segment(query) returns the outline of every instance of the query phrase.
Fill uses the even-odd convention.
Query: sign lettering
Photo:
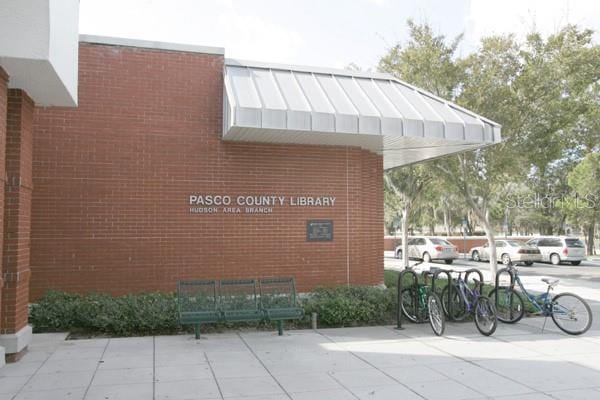
[[[336,197],[330,196],[315,196],[311,195],[285,196],[267,194],[255,195],[237,195],[207,194],[194,193],[189,195],[189,212],[192,214],[214,214],[218,213],[231,214],[270,214],[275,209],[279,207],[334,207],[336,203]]]

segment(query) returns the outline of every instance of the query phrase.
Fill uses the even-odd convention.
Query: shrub
[[[318,316],[319,324],[327,326],[347,326],[368,325],[380,323],[387,323],[392,320],[395,307],[393,290],[364,286],[352,286],[350,287],[318,288],[304,301],[303,306],[307,315],[316,312]]]
[[[78,294],[72,294],[53,291],[48,291],[37,303],[30,306],[29,315],[29,321],[33,326],[35,332],[49,332],[66,331],[78,325],[78,306],[82,300],[82,296]]]
[[[182,329],[178,322],[176,294],[151,293],[133,294],[117,297],[106,294],[92,294],[84,295],[50,291],[31,306],[29,319],[36,333],[47,332],[68,331],[82,333],[124,336],[175,333]],[[395,290],[372,287],[344,287],[318,288],[300,303],[305,309],[306,316],[303,320],[291,322],[290,326],[305,327],[309,326],[311,313],[317,312],[320,326],[353,326],[392,322],[395,305]],[[243,327],[257,326],[256,322],[212,324],[206,329],[233,329]],[[268,327],[272,329],[273,323],[259,323],[258,327]]]
[[[384,270],[384,282],[385,286],[389,288],[396,287],[397,285],[397,281],[399,273],[399,271],[393,270]]]
[[[148,293],[115,297],[105,294],[90,294],[85,296],[58,292],[49,292],[35,304],[31,306],[29,318],[36,332],[71,331],[79,331],[124,336],[173,332],[178,331],[177,312],[177,307],[174,294]]]

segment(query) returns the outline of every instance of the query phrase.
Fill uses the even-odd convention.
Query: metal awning
[[[271,64],[227,59],[224,71],[224,140],[275,143],[357,146],[384,155],[384,169],[392,168],[467,150],[471,150],[501,142],[501,126],[459,106],[399,80],[389,74],[373,73]]]

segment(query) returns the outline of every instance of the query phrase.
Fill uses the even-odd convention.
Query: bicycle
[[[497,321],[496,310],[492,301],[486,296],[482,295],[482,289],[483,281],[474,279],[475,286],[472,289],[463,278],[463,272],[460,271],[448,270],[449,274],[457,273],[458,277],[453,279],[441,292],[442,304],[445,314],[450,318],[456,321],[463,321],[468,315],[473,314],[476,327],[480,333],[486,336],[492,335],[495,331],[497,327]],[[453,285],[453,294],[451,298],[452,304],[452,316],[449,312],[448,301],[448,292],[450,285]]]
[[[402,289],[401,296],[401,307],[403,315],[411,321],[417,323],[424,322],[428,320],[434,333],[438,336],[442,335],[445,329],[445,319],[440,300],[437,294],[432,292],[427,282],[427,277],[434,274],[424,270],[422,273],[424,283],[418,283],[414,284],[409,287]]]
[[[530,294],[525,288],[521,280],[517,268],[511,263],[505,268],[514,278],[514,283],[518,285],[521,293],[525,295],[536,310],[537,315],[550,316],[557,327],[567,334],[574,335],[580,335],[586,332],[591,326],[593,317],[591,309],[587,302],[578,295],[566,292],[558,294],[551,298],[550,293],[559,282],[559,280],[541,279],[547,286],[546,292],[536,295]],[[520,293],[514,289],[514,285],[506,287],[497,287],[490,292],[489,296],[497,307],[499,321],[507,323],[516,323],[524,316],[525,310],[524,301]]]

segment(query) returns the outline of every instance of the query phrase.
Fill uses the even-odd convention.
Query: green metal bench
[[[255,321],[273,321],[277,323],[279,336],[283,334],[283,321],[301,318],[304,314],[303,309],[297,306],[294,278],[264,278],[259,280],[251,279],[206,280],[178,281],[178,304],[179,320],[181,325],[194,325],[196,338],[199,338],[200,325],[205,323]]]
[[[221,313],[217,307],[218,302],[217,293],[217,280],[194,280],[192,281],[179,281],[177,293],[179,320],[181,325],[194,325],[196,337],[198,338],[200,325],[204,323],[214,323],[222,320]]]
[[[256,280],[252,279],[238,279],[236,280],[224,280],[220,281],[220,286],[219,297],[220,301],[219,305],[224,321],[231,322],[258,321],[263,319],[263,314],[259,307],[259,302],[257,294]]]
[[[283,320],[300,319],[304,314],[304,310],[297,305],[295,285],[293,278],[264,278],[259,280],[260,300],[260,306],[264,314],[264,318],[269,321],[276,321],[279,335],[283,334]]]

